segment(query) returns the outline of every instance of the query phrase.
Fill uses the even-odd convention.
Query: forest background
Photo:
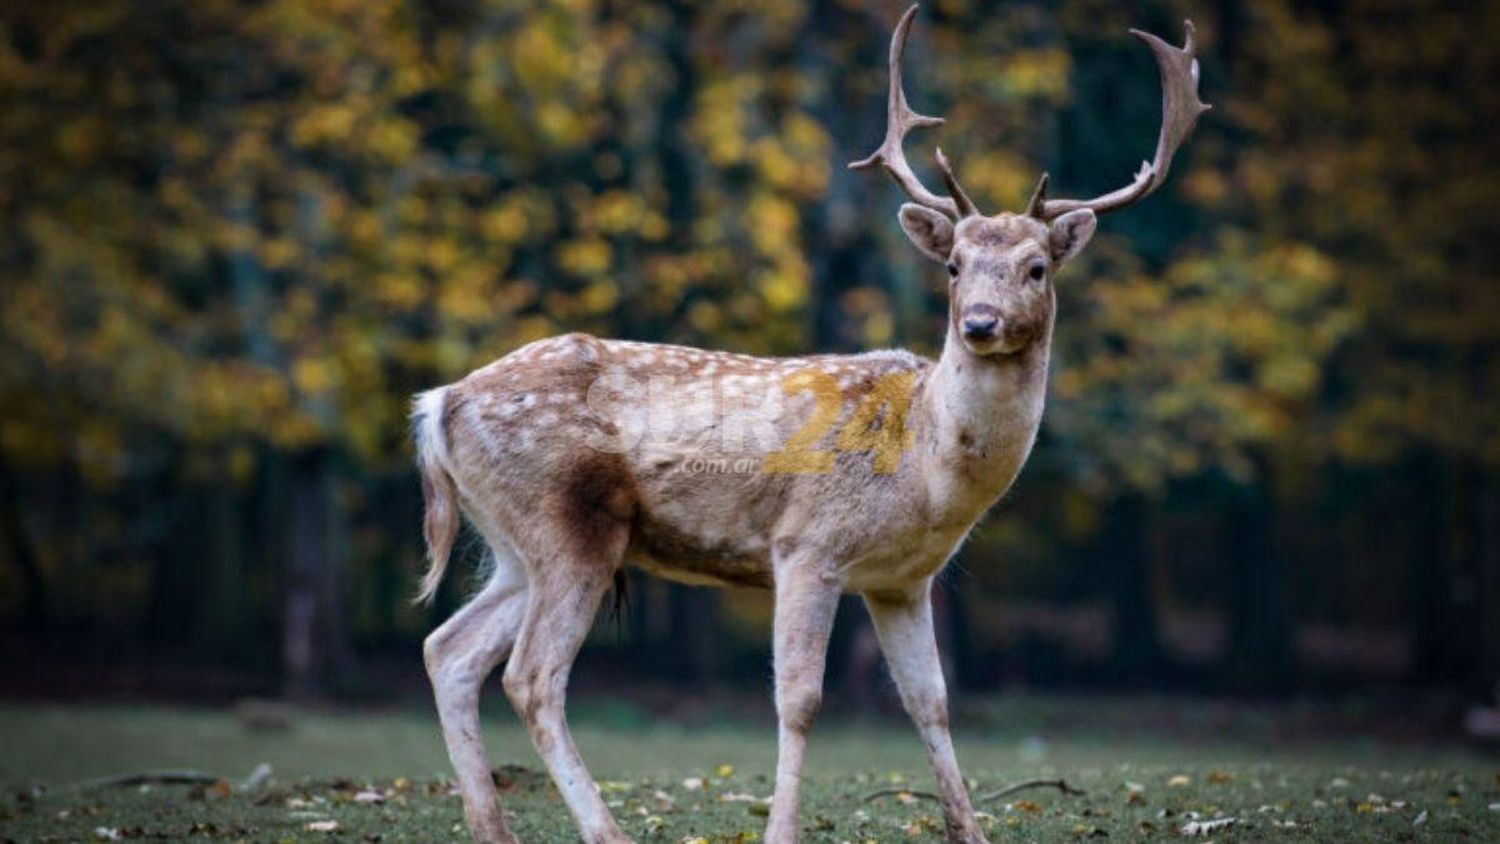
[[[884,178],[846,171],[883,133],[886,38],[904,6],[891,2],[168,0],[8,4],[0,14],[0,618],[7,657],[0,693],[386,699],[420,678],[419,639],[473,584],[454,576],[432,610],[409,605],[420,563],[420,499],[406,427],[409,397],[536,339],[569,330],[775,355],[899,346],[934,354],[944,331],[945,276],[908,246],[894,220],[900,193]],[[1018,208],[1043,169],[1057,194],[1092,195],[1122,184],[1151,151],[1160,109],[1155,68],[1128,26],[1180,40],[1184,17],[1197,22],[1207,114],[1159,195],[1104,222],[1092,248],[1061,279],[1056,361],[1041,439],[1021,479],[942,578],[940,612],[957,688],[1174,689],[1257,694],[1400,687],[1486,698],[1500,676],[1500,171],[1493,135],[1500,110],[1500,3],[1363,1],[1230,3],[937,0],[922,10],[907,53],[907,89],[916,107],[949,122],[912,139],[919,169],[939,138],[983,208]],[[751,591],[710,592],[633,577],[631,603],[586,652],[580,684],[761,688],[766,680],[768,597]],[[842,612],[829,675],[835,688],[861,689],[876,664],[861,611]]]

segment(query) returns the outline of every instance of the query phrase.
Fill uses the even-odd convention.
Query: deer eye
[[[1045,275],[1045,268],[1042,264],[1038,263],[1032,265],[1027,273],[1032,280],[1038,281],[1042,280]]]
[[[949,261],[946,266],[949,276],[955,278],[957,277],[959,270],[957,263],[953,261]]]

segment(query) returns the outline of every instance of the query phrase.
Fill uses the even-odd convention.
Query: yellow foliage
[[[594,314],[602,314],[612,309],[618,301],[618,289],[614,282],[608,279],[602,279],[591,284],[585,288],[581,296],[581,303],[586,312]]]
[[[807,280],[804,273],[793,270],[778,268],[763,272],[758,276],[757,285],[769,307],[775,312],[785,312],[801,306],[805,301],[807,294]]]
[[[1062,101],[1067,97],[1071,62],[1070,54],[1060,46],[1041,49],[1021,49],[1013,51],[1006,59],[1002,73],[1003,82],[1018,96],[1036,96],[1052,101]]]
[[[320,357],[302,357],[294,362],[292,370],[293,381],[299,391],[308,394],[321,394],[333,388],[336,376],[331,361]]]
[[[612,257],[612,251],[608,241],[600,237],[593,236],[578,238],[564,242],[557,247],[557,262],[567,272],[581,276],[591,276],[601,274],[609,268]]]

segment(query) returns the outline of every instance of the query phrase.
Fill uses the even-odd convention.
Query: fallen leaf
[[[96,840],[107,841],[121,840],[122,834],[120,830],[112,827],[102,827],[96,827],[93,831],[93,835]]]
[[[1180,834],[1186,837],[1193,837],[1206,836],[1220,830],[1226,829],[1238,823],[1238,819],[1233,817],[1228,817],[1219,819],[1189,822],[1179,829]]]
[[[931,815],[923,814],[902,827],[904,833],[909,836],[919,836],[925,833],[933,833],[941,831],[943,825]]]
[[[1033,801],[1024,799],[1012,804],[1012,808],[1017,811],[1025,812],[1031,814],[1040,814],[1043,810],[1043,806]]]
[[[702,790],[706,787],[706,780],[701,777],[692,777],[683,780],[681,784],[684,789],[689,791]]]
[[[1167,785],[1170,787],[1185,787],[1190,785],[1192,781],[1190,777],[1184,774],[1178,774],[1168,778]]]
[[[385,802],[385,797],[380,793],[372,789],[366,789],[358,792],[352,798],[354,802],[364,804],[379,804]]]
[[[720,764],[715,771],[715,775],[722,779],[731,777],[734,773],[735,770],[733,766],[728,764]]]
[[[1220,785],[1229,783],[1234,780],[1234,775],[1225,771],[1217,770],[1210,770],[1206,776],[1206,781],[1211,784]]]
[[[308,822],[305,826],[306,831],[319,832],[326,832],[328,833],[340,831],[341,827],[340,822],[333,820],[321,820]]]

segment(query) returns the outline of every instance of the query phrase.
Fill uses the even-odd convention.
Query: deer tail
[[[425,507],[423,530],[427,553],[428,565],[414,602],[418,604],[429,604],[441,584],[460,526],[457,488],[450,472],[445,421],[447,386],[419,393],[413,401],[412,422]]]

